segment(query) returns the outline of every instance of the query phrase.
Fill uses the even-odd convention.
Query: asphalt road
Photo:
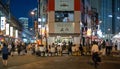
[[[67,56],[69,55],[60,56],[44,57],[33,56],[29,55],[24,55],[26,56],[17,56],[9,57],[8,64],[7,68],[6,66],[5,68],[2,64],[2,61],[0,57],[0,69],[95,69],[91,61],[91,57],[89,56]],[[102,57],[102,64],[101,62],[97,69],[120,69],[120,57],[113,57],[109,56],[111,57]]]

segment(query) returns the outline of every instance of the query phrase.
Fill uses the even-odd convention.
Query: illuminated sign
[[[15,30],[15,38],[18,38],[18,30]]]
[[[7,22],[6,27],[6,35],[9,35],[9,24]]]
[[[13,27],[10,27],[10,36],[13,37]]]
[[[5,30],[6,18],[5,17],[1,17],[1,23],[0,27],[1,25],[1,30]]]

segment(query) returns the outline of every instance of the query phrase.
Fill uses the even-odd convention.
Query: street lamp
[[[35,15],[34,11],[31,11],[31,15],[35,16],[33,15]]]
[[[33,24],[34,22],[34,20],[35,12],[33,11],[30,12],[32,19]]]

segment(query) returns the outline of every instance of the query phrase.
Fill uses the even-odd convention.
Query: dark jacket
[[[4,47],[3,45],[2,52],[4,54],[8,54],[8,49],[6,45]]]

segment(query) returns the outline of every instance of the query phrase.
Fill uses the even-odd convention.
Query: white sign
[[[74,11],[74,0],[55,0],[55,11]]]
[[[1,23],[0,21],[1,25],[0,26],[1,26],[1,30],[5,30],[6,18],[5,17],[1,17]]]
[[[18,38],[18,30],[15,30],[15,38]]]
[[[6,35],[9,35],[9,24],[7,22],[6,27]]]
[[[10,36],[13,37],[13,27],[10,27]]]
[[[55,23],[54,27],[55,25],[55,33],[74,33],[74,23]]]

